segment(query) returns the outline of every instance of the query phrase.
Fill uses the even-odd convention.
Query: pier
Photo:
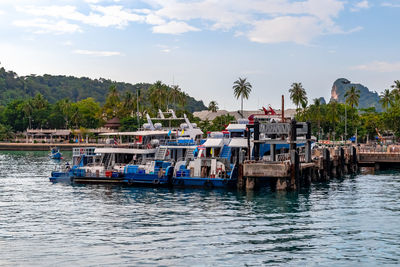
[[[356,173],[358,170],[359,157],[355,146],[342,146],[318,148],[311,150],[311,127],[310,123],[299,123],[293,120],[291,123],[262,123],[256,122],[254,125],[254,142],[255,160],[248,160],[244,162],[240,168],[238,182],[238,188],[245,190],[252,190],[256,189],[261,185],[269,184],[274,190],[295,190],[303,186],[309,186],[312,182],[325,181],[348,174]],[[277,144],[287,144],[290,152],[282,154],[277,154],[276,147]],[[260,144],[266,144],[270,145],[270,152],[268,156],[260,155]],[[297,144],[302,144],[301,149]]]

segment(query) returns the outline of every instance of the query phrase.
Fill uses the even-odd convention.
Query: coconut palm
[[[240,96],[241,98],[241,114],[243,117],[243,98],[244,98],[248,99],[249,95],[251,92],[252,86],[247,80],[247,78],[239,78],[239,79],[235,81],[233,86],[234,92],[234,96],[238,99]]]
[[[383,108],[387,111],[388,107],[393,105],[393,96],[389,89],[385,89],[380,95],[380,102]]]
[[[357,107],[359,103],[360,94],[360,90],[356,89],[356,87],[352,86],[351,88],[347,90],[344,96],[346,99],[346,104],[349,104],[352,108],[355,106]]]
[[[217,112],[218,108],[219,110],[218,105],[216,101],[210,101],[210,102],[208,106],[208,110],[212,112]]]
[[[150,101],[155,109],[161,109],[163,108],[163,104],[166,103],[167,93],[167,86],[160,81],[156,81],[149,89],[149,97]]]
[[[394,101],[398,102],[400,99],[400,80],[396,80],[395,82],[394,80],[394,85],[391,86],[391,88],[393,88],[392,92],[392,96],[394,99]]]
[[[131,92],[127,91],[124,96],[122,104],[122,112],[124,116],[132,114],[136,107],[136,98]]]
[[[291,86],[290,90],[289,88],[290,98],[296,106],[298,112],[300,108],[300,106],[304,106],[304,103],[308,102],[307,101],[307,99],[306,92],[301,83],[293,83]]]
[[[174,107],[176,107],[177,101],[177,99],[178,101],[181,93],[181,90],[179,86],[178,85],[174,85],[171,88],[170,92],[169,90],[169,95],[171,102],[172,100],[173,106]]]

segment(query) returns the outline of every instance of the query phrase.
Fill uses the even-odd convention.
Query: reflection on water
[[[400,230],[398,226],[400,211],[400,177],[398,173],[385,172],[375,176],[369,175],[351,177],[326,183],[314,184],[311,188],[289,193],[275,192],[264,189],[257,192],[243,192],[219,190],[161,189],[88,185],[73,186],[64,184],[51,184],[48,180],[49,173],[61,162],[49,160],[46,152],[0,152],[0,265],[38,265],[42,266],[67,265],[170,265],[260,265],[264,264],[317,265],[361,265],[400,264]]]

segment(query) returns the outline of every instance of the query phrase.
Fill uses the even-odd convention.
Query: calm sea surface
[[[49,174],[58,163],[49,159],[46,152],[0,152],[0,266],[135,266],[139,265],[188,266],[196,265],[231,266],[259,265],[356,266],[400,265],[400,174],[391,172],[374,175],[363,175],[332,181],[326,184],[314,184],[311,188],[294,193],[276,193],[266,189],[253,193],[241,193],[230,191],[184,190],[116,187],[95,185],[89,186],[73,186],[65,184],[53,184],[48,181]]]

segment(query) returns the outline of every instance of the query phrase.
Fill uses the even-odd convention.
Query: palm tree
[[[122,112],[124,116],[132,114],[136,107],[136,99],[134,95],[131,92],[127,91],[124,96],[122,106]]]
[[[383,108],[387,111],[389,107],[393,105],[393,96],[389,89],[385,89],[380,95],[380,103],[381,103]]]
[[[335,131],[336,125],[339,121],[338,112],[338,105],[337,101],[333,100],[328,104],[328,119],[329,121],[332,125],[332,130]]]
[[[218,105],[219,104],[215,101],[210,101],[210,102],[208,106],[208,110],[212,112],[217,112],[218,108],[219,110]]]
[[[247,80],[247,78],[239,78],[239,79],[235,81],[233,86],[234,92],[234,96],[238,99],[240,96],[241,98],[241,114],[243,117],[243,98],[244,98],[248,99],[249,95],[251,92],[252,86]]]
[[[317,123],[319,137],[320,137],[321,121],[321,102],[319,98],[315,98],[314,101],[314,113],[313,111],[312,116],[316,119]]]
[[[392,96],[393,96],[395,101],[398,102],[400,99],[400,80],[396,80],[395,82],[394,80],[394,85],[390,86],[393,88],[392,92]]]
[[[344,96],[346,99],[346,104],[349,104],[352,108],[355,106],[357,107],[359,103],[360,94],[360,90],[356,89],[356,87],[352,86],[351,88],[347,90]]]
[[[155,109],[162,109],[163,105],[166,101],[167,95],[167,89],[166,91],[167,86],[160,81],[156,81],[149,89],[149,95],[150,101]]]
[[[291,86],[290,90],[289,88],[290,97],[292,101],[296,106],[297,111],[299,111],[299,107],[302,106],[307,102],[307,98],[305,89],[303,88],[301,83],[293,83]]]
[[[177,98],[179,101],[179,97],[181,93],[181,90],[178,85],[173,85],[171,88],[170,92],[169,90],[169,95],[171,100],[173,104],[173,107],[176,108]]]

